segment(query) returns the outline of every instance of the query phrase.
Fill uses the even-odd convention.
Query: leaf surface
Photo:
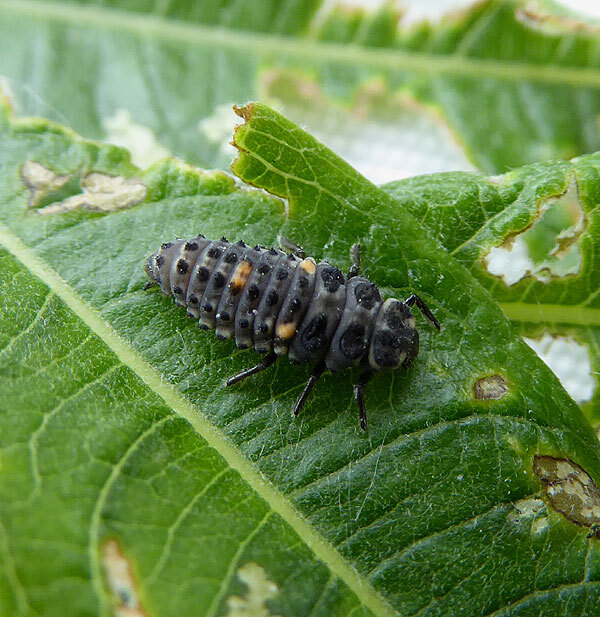
[[[489,178],[476,174],[443,174],[390,183],[383,188],[396,199],[402,210],[408,210],[419,219],[453,256],[466,266],[471,272],[493,295],[524,335],[537,339],[547,332],[553,336],[570,337],[586,346],[591,362],[591,378],[596,382],[592,396],[582,407],[594,425],[600,418],[600,265],[597,257],[600,252],[600,234],[598,180],[600,168],[600,157],[596,154],[562,163],[540,164],[519,169],[500,177]],[[521,238],[526,238],[527,257],[534,261],[538,249],[540,253],[539,269],[519,272],[512,281],[491,272],[489,262],[490,251],[503,247],[512,248]],[[575,258],[575,271],[556,270],[556,264]],[[552,225],[547,222],[552,213],[567,216],[564,224]],[[508,259],[523,260],[521,255],[506,253]],[[547,260],[553,249],[558,256]],[[585,371],[585,366],[581,365],[574,370]]]
[[[2,544],[5,555],[1,601],[17,615],[44,611],[49,602],[59,614],[76,594],[81,615],[110,610],[110,570],[97,554],[115,539],[133,565],[138,597],[149,614],[226,614],[226,597],[245,592],[235,574],[238,564],[258,563],[280,592],[267,602],[273,615],[338,614],[472,614],[593,614],[600,605],[597,541],[550,506],[533,464],[536,454],[570,460],[597,481],[600,477],[600,448],[591,428],[552,374],[516,334],[484,288],[428,234],[413,216],[294,124],[258,103],[243,110],[247,121],[234,136],[241,151],[233,169],[242,179],[288,199],[288,206],[260,191],[238,189],[222,172],[205,172],[168,160],[143,172],[131,165],[124,150],[86,141],[52,123],[3,117],[0,185],[4,284],[12,290],[5,294],[3,388],[10,404],[3,413],[2,486]],[[253,352],[240,352],[199,329],[169,298],[145,291],[144,259],[163,241],[200,232],[273,245],[279,232],[302,244],[316,256],[344,266],[351,243],[362,242],[365,272],[389,295],[422,294],[443,325],[439,335],[418,316],[422,352],[409,371],[379,376],[367,389],[370,432],[359,431],[351,388],[356,373],[324,377],[298,421],[289,413],[310,370],[280,361],[271,371],[226,392],[223,379],[253,362]],[[43,216],[30,207],[31,190],[23,181],[23,165],[29,160],[75,180],[91,172],[136,179],[147,187],[144,203],[107,214],[77,211]],[[476,385],[498,375],[508,388],[499,399],[476,399]],[[44,207],[81,190],[81,181],[46,194]],[[56,567],[39,569],[51,551]],[[52,511],[52,524],[42,517]]]
[[[15,128],[3,123],[2,171],[2,193],[13,203],[4,209],[0,231],[1,261],[0,422],[1,441],[0,508],[0,612],[4,615],[106,615],[136,609],[136,615],[225,615],[228,597],[251,594],[275,615],[389,615],[393,612],[336,552],[211,424],[201,410],[204,405],[191,405],[114,330],[106,316],[86,301],[49,266],[48,256],[25,246],[15,233],[21,224],[39,238],[35,245],[62,243],[76,228],[83,232],[80,249],[93,248],[96,225],[111,219],[67,215],[49,235],[42,231],[47,222],[31,210],[14,210],[15,200],[22,203],[29,190],[11,193],[14,181],[21,184],[19,150],[62,165],[66,173],[93,165],[98,171],[133,172],[125,151],[80,141],[68,132],[43,122],[27,122]],[[222,174],[201,174],[174,163],[144,176],[159,209],[166,205],[164,190],[171,180],[169,204],[189,194],[188,206],[207,196],[226,201],[233,183]],[[105,283],[102,305],[108,310],[128,297],[106,278],[107,259],[122,259],[128,251],[105,235],[100,265]],[[67,268],[88,262],[74,245],[62,247],[73,257],[62,262]],[[162,321],[153,308],[147,315],[152,330]],[[124,241],[137,227],[118,224]],[[133,257],[131,275],[139,282],[137,257]],[[168,359],[168,339],[157,356]],[[255,575],[246,580],[242,574],[250,564]],[[126,563],[131,578],[123,577],[121,564]],[[220,362],[205,358],[205,370]],[[249,200],[236,196],[234,207]],[[255,195],[258,206],[266,199]]]

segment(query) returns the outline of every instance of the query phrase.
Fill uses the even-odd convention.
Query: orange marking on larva
[[[300,263],[299,267],[305,272],[310,275],[311,275],[315,274],[316,270],[316,265],[313,259],[311,258],[306,258]]]
[[[234,272],[230,281],[230,289],[235,289],[239,291],[244,288],[249,278],[253,268],[251,262],[244,260],[239,263]]]
[[[293,337],[296,331],[296,325],[291,322],[284,322],[277,326],[276,333],[277,337],[283,340],[288,340]]]

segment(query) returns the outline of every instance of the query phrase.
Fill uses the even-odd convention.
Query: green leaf
[[[233,169],[242,179],[288,199],[288,205],[259,191],[238,188],[221,172],[207,173],[168,159],[144,172],[132,166],[124,150],[86,141],[52,123],[4,118],[0,127],[0,242],[2,246],[2,396],[0,473],[1,607],[10,614],[94,614],[131,600],[153,615],[226,614],[226,598],[253,592],[240,582],[252,574],[276,583],[279,593],[265,601],[272,615],[390,614],[452,615],[595,614],[600,606],[598,543],[587,535],[598,505],[594,485],[600,478],[600,447],[592,430],[551,372],[520,339],[484,288],[436,242],[408,211],[291,122],[262,105],[244,107],[245,122],[234,138],[241,151]],[[167,298],[145,291],[144,259],[163,241],[200,232],[214,238],[226,234],[271,245],[282,232],[320,258],[347,265],[350,244],[361,241],[365,272],[390,295],[422,294],[443,325],[439,334],[418,315],[422,351],[411,369],[377,377],[366,391],[370,428],[366,435],[358,427],[351,389],[355,373],[323,377],[299,420],[290,419],[290,410],[310,370],[283,362],[233,391],[223,388],[223,379],[253,362],[252,352],[242,352],[204,332]],[[144,202],[101,215],[81,209],[45,215],[44,211],[84,192],[91,173],[146,186]],[[545,486],[559,473],[547,461],[564,460],[573,481],[588,487],[590,497],[565,510],[547,499]],[[555,484],[568,503],[578,494],[571,485]],[[124,581],[114,577],[115,564],[130,564]],[[50,182],[29,160],[54,173]],[[40,201],[31,207],[33,185]]]
[[[600,134],[596,119],[600,111],[597,31],[583,23],[545,14],[541,9],[506,0],[487,0],[436,25],[425,24],[397,30],[398,15],[386,5],[376,14],[338,9],[319,14],[317,0],[172,2],[158,6],[154,2],[118,0],[96,6],[84,2],[0,1],[0,74],[8,78],[20,112],[54,118],[90,138],[114,137],[118,130],[149,128],[160,146],[192,163],[223,168],[228,164],[227,129],[221,134],[223,106],[249,99],[275,97],[302,122],[309,107],[316,106],[320,113],[309,117],[309,126],[317,127],[323,116],[319,104],[333,106],[332,117],[340,117],[339,105],[355,119],[365,112],[364,99],[376,83],[387,99],[404,95],[391,118],[376,107],[366,106],[367,120],[379,120],[403,133],[407,117],[406,96],[417,101],[419,113],[430,126],[439,112],[476,167],[492,173],[545,159],[567,158],[600,149]],[[310,105],[297,110],[298,90],[273,90],[273,75],[294,73],[312,85],[299,93]],[[334,144],[338,127],[335,122],[324,128],[328,143]]]
[[[135,172],[123,150],[82,141],[58,126],[32,121],[2,126],[2,196],[7,198],[0,226],[0,401],[0,615],[107,615],[136,608],[135,615],[224,615],[228,598],[236,594],[267,605],[274,615],[391,615],[391,610],[322,537],[208,419],[207,404],[191,403],[167,383],[175,375],[158,373],[115,328],[119,320],[109,318],[119,304],[134,299],[125,314],[149,318],[138,333],[141,347],[159,345],[154,360],[168,360],[175,348],[164,335],[164,327],[177,339],[180,321],[176,311],[164,323],[153,294],[140,293],[139,257],[146,252],[147,239],[139,234],[141,220],[125,222],[76,213],[48,220],[26,206],[29,191],[22,181],[23,153],[79,175],[85,168],[114,174]],[[232,182],[221,173],[204,174],[172,161],[143,174],[151,200],[141,217],[156,222],[158,235],[164,209],[185,202],[191,213],[199,202],[226,204],[232,191]],[[228,206],[272,210],[273,204],[261,196],[246,197],[237,190]],[[66,277],[68,270],[82,284],[66,283],[48,263],[59,244],[70,256],[53,264]],[[206,371],[227,360],[231,350],[215,350],[220,358],[207,359],[212,342],[201,354]],[[122,275],[136,279],[134,296],[117,286]],[[101,285],[93,285],[95,252]],[[196,395],[212,395],[213,387],[207,384]],[[30,241],[37,235],[32,247],[25,246],[18,234]],[[209,405],[213,412],[226,402]],[[69,237],[79,246],[63,244]],[[150,338],[140,332],[150,326]]]
[[[600,420],[600,295],[598,291],[600,268],[597,257],[600,252],[598,176],[600,171],[600,156],[595,154],[565,163],[540,164],[519,169],[499,177],[489,178],[476,174],[461,173],[419,177],[386,185],[384,189],[395,198],[402,209],[406,209],[419,219],[456,259],[460,261],[499,301],[503,310],[517,325],[522,334],[537,339],[547,332],[553,336],[570,337],[586,347],[591,361],[591,373],[595,386],[592,397],[583,406],[585,413],[596,426]],[[489,258],[499,246],[509,260],[523,262],[513,248],[519,243],[531,261],[529,269],[522,267],[512,279],[501,276],[491,268]],[[583,372],[585,366],[574,367]]]

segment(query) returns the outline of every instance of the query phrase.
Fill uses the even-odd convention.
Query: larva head
[[[419,344],[419,337],[416,327],[415,320],[408,306],[399,300],[395,299],[387,299],[381,306],[376,318],[369,349],[368,362],[371,368],[377,371],[391,370],[402,366],[407,367],[418,354]]]

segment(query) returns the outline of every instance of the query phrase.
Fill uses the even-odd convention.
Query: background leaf
[[[600,479],[600,448],[592,430],[551,373],[514,332],[486,291],[426,233],[413,216],[296,126],[264,106],[246,108],[248,123],[238,130],[235,141],[244,150],[234,167],[242,178],[289,198],[289,216],[281,202],[260,192],[236,189],[223,173],[203,173],[170,160],[141,173],[122,150],[85,141],[45,121],[3,121],[0,187],[1,244],[22,263],[7,255],[7,272],[23,279],[24,288],[3,314],[10,337],[27,338],[50,288],[74,313],[54,308],[57,329],[40,359],[7,340],[10,357],[4,366],[6,399],[12,402],[2,417],[9,440],[3,450],[3,548],[12,557],[4,567],[6,607],[43,609],[48,601],[64,611],[72,575],[84,589],[80,614],[93,612],[98,597],[109,610],[97,550],[116,539],[131,562],[144,608],[159,615],[178,614],[183,610],[224,614],[224,599],[241,588],[231,573],[246,559],[259,564],[281,591],[269,604],[274,615],[331,614],[331,604],[347,615],[360,604],[378,614],[501,614],[525,612],[584,614],[600,606],[596,541],[549,506],[533,464],[535,454],[569,459]],[[224,391],[222,379],[250,363],[251,357],[203,332],[166,298],[144,291],[143,261],[159,243],[172,237],[194,235],[200,226],[208,236],[241,235],[253,242],[273,243],[279,231],[303,243],[319,257],[346,264],[348,246],[358,238],[364,244],[366,272],[392,295],[422,292],[444,325],[439,335],[419,319],[423,350],[411,370],[377,378],[368,390],[369,434],[358,429],[349,373],[325,377],[301,418],[294,422],[288,414],[309,370],[284,363],[234,391]],[[106,215],[78,212],[44,217],[28,208],[30,190],[22,181],[23,162],[31,159],[62,175],[93,172],[137,177],[148,187],[145,203]],[[71,319],[82,343],[87,339],[108,359],[103,370],[88,353],[64,369],[83,385],[100,377],[99,393],[89,405],[67,404],[54,412],[53,365],[72,343],[60,342]],[[31,543],[31,529],[47,509],[45,502],[27,501],[35,486],[29,440],[45,423],[61,446],[39,439],[40,498],[48,493],[59,513],[45,528],[57,567],[40,571],[44,544]],[[240,474],[240,487],[247,491],[250,517],[244,500],[227,505],[230,481],[212,501],[190,502],[223,467],[223,459]],[[284,519],[268,541],[278,544],[289,561],[279,566],[269,544],[253,542],[267,526],[266,522],[247,545],[238,543],[259,526],[265,502]],[[509,388],[500,399],[476,400],[475,384],[498,374]],[[30,421],[22,422],[23,397],[34,397],[30,369],[41,370],[48,393],[37,394]],[[224,533],[215,556],[201,531],[210,519],[218,516]],[[73,510],[59,498],[82,491],[95,506]],[[66,549],[60,541],[68,524],[79,530],[74,549]],[[215,557],[216,585],[201,578],[208,554]],[[171,555],[153,580],[171,529]],[[116,362],[122,385],[106,374]],[[203,439],[216,451],[214,466],[202,472],[213,456]],[[37,288],[29,309],[21,299]],[[235,510],[225,522],[218,507]],[[295,548],[305,557],[295,568]],[[269,481],[260,483],[255,468]]]
[[[574,20],[548,19],[546,12],[506,0],[488,0],[437,25],[425,24],[395,31],[399,15],[386,5],[376,14],[338,9],[319,14],[316,0],[265,1],[258,10],[254,1],[188,3],[171,2],[159,9],[154,2],[62,3],[3,0],[0,4],[0,74],[8,78],[21,114],[44,115],[68,125],[89,138],[104,138],[125,122],[121,110],[130,112],[130,122],[150,128],[160,144],[179,157],[206,167],[226,167],[230,154],[223,148],[229,138],[229,120],[223,121],[223,110],[242,100],[271,97],[288,106],[293,118],[317,129],[328,144],[340,129],[334,121],[321,128],[322,110],[307,115],[307,106],[298,107],[298,91],[307,102],[333,106],[332,119],[340,103],[354,125],[363,121],[365,130],[384,124],[377,134],[383,137],[398,127],[396,141],[402,142],[416,104],[407,105],[406,97],[417,101],[427,134],[435,134],[438,111],[472,162],[481,170],[496,172],[545,159],[568,158],[600,148],[598,123],[600,75],[597,68],[598,38],[595,28]],[[272,89],[274,76],[295,71],[299,86],[293,90]],[[391,114],[370,98],[374,86],[388,103],[400,92]],[[459,147],[454,155],[465,167]]]

